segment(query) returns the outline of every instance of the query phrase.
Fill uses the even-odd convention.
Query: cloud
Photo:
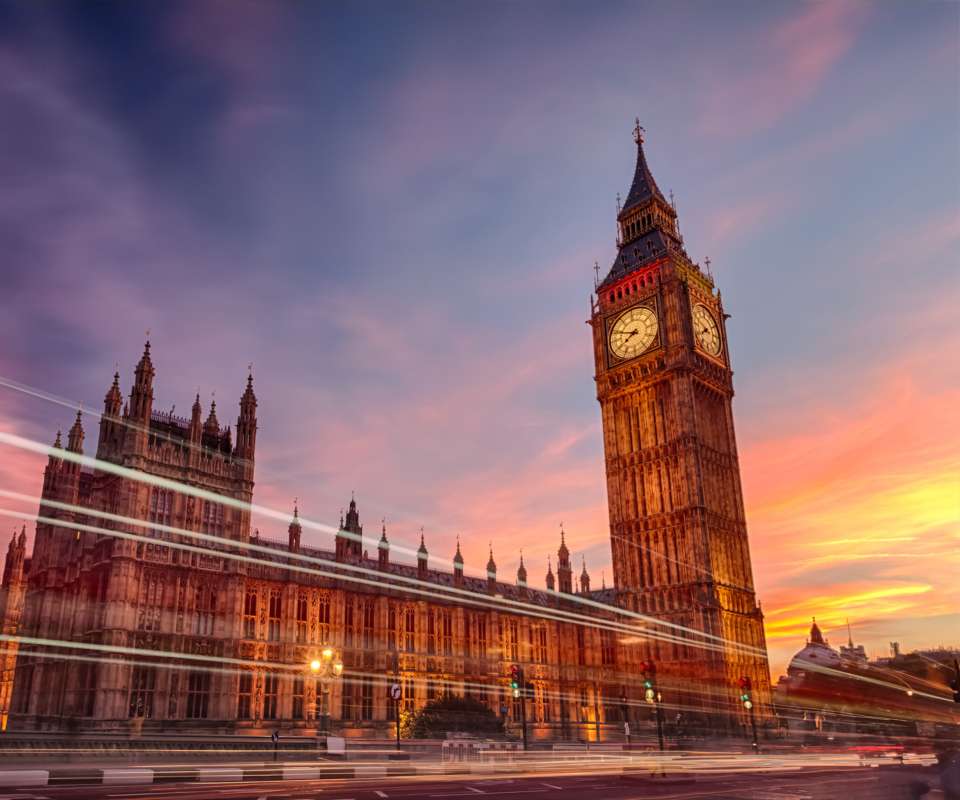
[[[821,88],[840,60],[856,43],[858,33],[869,13],[869,6],[853,3],[821,3],[804,6],[798,15],[769,29],[754,31],[755,40],[746,47],[740,42],[724,55],[731,63],[725,68],[705,73],[698,127],[701,136],[730,138],[750,135],[770,129],[804,106]]]

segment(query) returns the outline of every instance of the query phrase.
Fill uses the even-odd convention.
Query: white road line
[[[485,794],[486,793],[478,789],[476,789],[472,787],[467,786],[463,788],[465,788],[469,790],[470,791],[481,794]]]
[[[375,792],[379,797],[386,798],[389,796],[383,792],[378,790],[374,790]]]
[[[545,783],[541,784],[543,785],[553,789],[561,790],[563,788],[561,787]]]

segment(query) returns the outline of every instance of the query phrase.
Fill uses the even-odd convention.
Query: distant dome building
[[[788,676],[794,670],[803,670],[815,667],[839,668],[842,663],[841,655],[830,647],[824,639],[814,617],[810,633],[810,637],[807,641],[805,647],[794,656],[788,669]]]

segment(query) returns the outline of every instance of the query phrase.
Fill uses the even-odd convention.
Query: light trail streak
[[[102,415],[98,412],[80,408],[80,402],[69,400],[33,387],[28,386],[6,378],[0,377],[0,385],[12,389],[22,392],[29,395],[71,408],[75,411],[79,409],[85,413],[95,417],[99,420]]]
[[[539,609],[522,602],[500,597],[492,597],[450,587],[441,587],[404,576],[391,574],[390,579],[408,584],[405,590],[433,596],[439,590],[446,594],[456,595],[474,604],[493,608],[498,604],[524,615],[550,617],[559,621],[571,621],[591,627],[612,629],[630,636],[641,634],[663,641],[694,647],[720,651],[737,650],[750,655],[765,655],[764,651],[710,634],[620,608],[616,608],[581,596],[575,596],[574,601],[661,628],[668,628],[681,632],[679,636],[659,630],[638,630],[622,623],[600,624],[578,614],[560,609]],[[216,544],[218,555],[227,555],[227,551],[218,549],[224,545],[279,555],[276,549],[252,543],[243,543],[182,529],[48,500],[0,490],[1,495],[25,502],[37,502],[43,507],[59,508],[84,516],[94,516],[140,528],[153,528]],[[347,579],[367,585],[382,586],[382,572],[355,565],[335,563],[298,553],[296,559],[327,568],[374,576],[375,580],[366,580],[351,574]],[[136,480],[148,477],[147,483],[162,481],[163,487],[186,493],[199,492],[198,496],[209,496],[223,501],[224,497],[165,479],[152,477],[126,468],[116,467],[125,471],[123,476]],[[66,521],[35,516],[36,520],[61,528],[78,528],[77,524]],[[316,574],[295,565],[241,558],[255,563]],[[125,536],[119,531],[96,527],[88,527],[92,532],[113,536]],[[23,518],[24,513],[1,509],[2,515]],[[561,599],[569,596],[545,589],[540,591]],[[183,544],[164,539],[163,544],[186,549]],[[272,512],[275,517],[288,521],[290,513]],[[683,634],[688,634],[712,641],[692,641]],[[61,451],[44,445],[44,451],[51,451],[56,458]],[[146,537],[134,537],[139,540],[154,543],[158,541]],[[95,459],[88,459],[99,464],[108,463]],[[209,553],[206,549],[196,548],[197,552]],[[0,440],[9,435],[0,432]]]
[[[132,480],[194,496],[198,498],[227,505],[284,522],[289,521],[289,514],[180,483],[172,480],[151,475],[91,457],[56,448],[15,435],[0,431],[0,442],[41,454],[59,458]],[[620,608],[616,610],[620,615],[664,628],[671,628],[681,632],[682,636],[664,640],[687,646],[706,646],[699,643],[687,641],[683,633],[720,642],[731,649],[765,658],[767,654],[764,650],[663,620],[659,620]],[[302,527],[328,533],[344,535],[349,533],[302,517],[300,523]],[[589,598],[579,597],[576,602],[607,611],[612,607]],[[376,571],[351,566],[354,571],[361,571],[377,575]],[[412,555],[416,552],[408,548],[398,547],[401,551]],[[134,523],[141,527],[148,527],[139,520]],[[507,601],[508,602],[523,608],[517,601]],[[181,532],[187,535],[197,536],[191,532]],[[544,593],[551,594],[550,590],[543,589]],[[561,593],[552,593],[562,597]],[[89,510],[83,510],[89,515]]]
[[[952,704],[952,698],[931,694],[903,684],[896,684],[890,683],[866,676],[834,669],[830,667],[809,663],[804,663],[804,671],[818,672],[835,677],[860,681],[896,690],[901,693],[905,693],[908,688],[916,695]],[[945,692],[949,687],[943,686]]]
[[[246,555],[218,549],[214,551],[218,556],[234,560],[331,578],[348,580],[368,586],[383,587],[382,581],[342,575],[336,571],[346,565],[300,555],[296,556],[296,560],[312,560],[324,566],[326,570],[313,569],[296,564],[282,564],[262,561]],[[516,601],[510,601],[503,598],[492,598],[498,601],[516,606],[515,610],[526,615],[554,619],[600,629],[624,630],[635,635],[635,630],[624,625],[607,621],[595,621],[576,614],[558,609],[535,609]],[[63,525],[63,520],[37,516],[36,521],[62,528],[67,527],[143,543],[156,543],[160,540],[166,546],[174,547],[189,552],[210,554],[212,550],[182,542],[153,539],[145,536],[97,527],[75,522],[68,526]],[[390,576],[402,579],[414,585],[402,587],[402,591],[435,597],[439,588],[446,593],[458,594],[476,605],[495,607],[487,596],[449,587],[442,587],[401,576]],[[658,632],[652,632],[650,637],[666,641],[683,641],[694,647],[717,650],[723,649],[710,643],[692,643]],[[206,534],[184,532],[188,535],[220,544],[225,540]],[[238,546],[247,549],[256,549],[277,554],[276,550],[252,544]],[[0,508],[0,516],[22,517],[22,513]],[[353,569],[380,576],[376,571],[353,566]]]

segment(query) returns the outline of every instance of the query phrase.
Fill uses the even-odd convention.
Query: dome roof
[[[841,658],[839,654],[827,645],[821,642],[809,642],[804,648],[795,655],[791,662],[790,666],[802,669],[813,665],[832,668],[838,668],[841,664]]]

